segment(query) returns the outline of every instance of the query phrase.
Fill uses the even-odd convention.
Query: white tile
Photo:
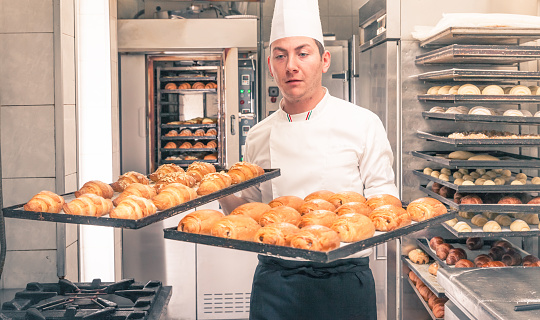
[[[11,251],[22,250],[56,250],[56,223],[52,222],[35,221],[29,220],[6,218],[6,237],[7,249]]]
[[[75,105],[65,105],[64,108],[64,174],[67,175],[74,174],[77,170],[77,137],[76,110]]]
[[[75,35],[75,21],[74,0],[64,0],[60,2],[61,7],[60,12],[61,10],[61,32],[72,37],[76,36]]]
[[[78,242],[75,242],[66,248],[65,271],[65,277],[71,281],[76,282],[74,281],[79,281],[79,265],[78,252],[79,254],[78,247]]]
[[[336,1],[332,1],[328,8],[328,15],[331,16],[350,16],[351,14],[351,0],[340,0]]]
[[[12,33],[35,32],[53,32],[53,0],[0,0],[0,33]]]
[[[77,175],[78,174],[74,173],[65,176],[65,193],[69,193],[74,192],[78,190],[78,186]]]
[[[44,250],[42,251],[8,251],[6,255],[6,259],[2,277],[4,280],[4,288],[24,288],[28,282],[58,282],[56,263],[56,250]]]
[[[43,190],[55,191],[55,178],[21,178],[19,179],[2,179],[3,206],[6,207],[26,203],[34,195]]]
[[[62,80],[63,86],[63,104],[69,104],[74,105],[76,102],[76,83],[75,60],[75,40],[73,37],[63,34],[61,38],[62,56],[62,72],[63,76]]]

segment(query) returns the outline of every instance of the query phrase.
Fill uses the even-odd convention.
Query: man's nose
[[[297,61],[296,57],[293,55],[292,55],[288,58],[286,67],[288,72],[293,72],[298,70]]]

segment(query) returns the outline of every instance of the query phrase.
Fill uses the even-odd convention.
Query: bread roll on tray
[[[339,216],[330,227],[332,229],[337,232],[342,242],[354,242],[364,240],[373,236],[375,232],[375,227],[371,219],[364,215],[355,213],[348,213]]]
[[[155,214],[157,210],[156,206],[150,200],[140,197],[133,195],[128,196],[118,204],[118,206],[110,211],[109,216],[112,218],[137,220]]]
[[[159,166],[157,170],[148,176],[153,182],[160,180],[164,175],[175,172],[185,172],[182,168],[175,164],[164,164],[160,166]]]
[[[246,162],[237,162],[229,169],[228,174],[232,180],[232,184],[235,184],[246,181],[264,174],[264,170],[260,166]]]
[[[346,191],[342,192],[336,193],[329,198],[328,201],[333,204],[336,208],[346,203],[353,202],[366,202],[366,198],[362,195],[359,193],[352,191]]]
[[[188,214],[179,222],[177,229],[179,231],[191,233],[201,234],[205,234],[209,235],[213,226],[216,222],[220,220],[224,217],[223,213],[215,210],[206,209],[202,210],[198,210]]]
[[[316,191],[308,195],[304,198],[304,201],[309,201],[315,199],[322,199],[328,201],[329,198],[333,195],[334,195],[334,192],[326,190],[319,190],[321,191]]]
[[[294,196],[282,196],[277,198],[276,198],[269,202],[270,207],[287,206],[293,208],[298,211],[299,211],[301,206],[303,205],[305,201],[301,198]]]
[[[216,192],[232,185],[232,181],[231,177],[227,174],[223,172],[217,172],[215,173],[210,173],[204,176],[200,183],[200,184],[197,190],[197,195],[206,195],[211,193]]]
[[[159,194],[153,197],[152,201],[156,207],[160,210],[165,210],[177,206],[181,204],[195,199],[197,195],[194,189],[184,185],[180,183],[170,183],[160,190]]]
[[[408,254],[409,259],[414,263],[419,264],[425,264],[429,263],[430,258],[429,257],[423,250],[419,249],[412,249]]]
[[[85,216],[92,216],[99,217],[108,214],[113,209],[113,204],[111,200],[107,199],[95,194],[88,193],[82,195],[68,203],[64,204],[63,209],[66,214],[78,215]]]
[[[334,205],[327,201],[322,199],[315,199],[307,201],[306,201],[300,206],[299,211],[302,215],[318,210],[322,210],[333,211],[337,208]]]
[[[262,203],[258,202],[252,202],[250,203],[246,203],[239,206],[233,210],[230,214],[231,215],[244,215],[248,216],[252,218],[259,223],[262,216],[262,214],[271,209],[271,207],[267,204]]]
[[[300,222],[301,216],[299,212],[293,208],[286,206],[278,206],[270,209],[262,214],[259,222],[263,227],[272,223],[287,222],[297,226]]]
[[[429,245],[431,249],[436,250],[439,244],[445,243],[443,238],[439,236],[436,236],[430,239]]]
[[[309,225],[320,225],[330,227],[338,217],[336,213],[328,210],[315,210],[302,215],[298,227],[302,228]]]
[[[337,232],[327,227],[318,225],[311,225],[303,228],[298,232],[292,235],[290,241],[291,247],[310,250],[321,251],[329,251],[338,248],[340,245],[340,238]]]
[[[369,217],[369,216],[372,211],[372,210],[366,203],[356,202],[350,202],[345,204],[344,204],[337,208],[335,211],[338,215],[342,215],[350,213],[356,213],[364,215]]]
[[[205,175],[207,174],[216,172],[214,165],[204,162],[192,162],[188,167],[186,171],[186,173],[194,178],[196,182],[200,182]]]
[[[433,198],[424,197],[415,200],[410,203],[407,207],[407,211],[412,220],[418,222],[423,221],[447,213],[447,209],[440,201]]]
[[[133,171],[129,171],[120,176],[117,181],[111,184],[112,187],[114,191],[121,192],[129,185],[135,183],[139,183],[147,185],[149,184],[149,179],[144,175],[140,173]]]
[[[154,184],[154,187],[158,193],[166,186],[172,183],[180,183],[189,187],[194,187],[196,182],[194,178],[186,173],[180,172],[173,172],[175,173],[170,173],[164,176]]]
[[[402,207],[402,205],[401,201],[397,198],[391,195],[385,194],[381,194],[383,195],[376,195],[372,196],[367,199],[367,204],[370,208],[375,209],[381,206],[386,205],[392,205],[398,207]]]
[[[61,211],[63,206],[65,202],[63,197],[52,192],[44,190],[33,196],[23,207],[24,210],[29,211],[39,212],[58,213]]]
[[[84,184],[79,190],[75,192],[75,197],[79,197],[84,194],[91,193],[100,196],[104,198],[110,199],[113,197],[114,191],[112,187],[108,184],[97,180],[92,180],[94,181],[89,181]]]
[[[257,232],[261,227],[253,218],[247,216],[241,215],[229,215],[219,220],[212,226],[211,231],[211,235],[224,238],[240,240],[253,241],[254,237]]]

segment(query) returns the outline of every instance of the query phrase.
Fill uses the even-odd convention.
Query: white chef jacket
[[[381,121],[373,112],[343,100],[331,96],[325,88],[326,94],[313,110],[301,114],[289,115],[281,107],[274,113],[253,127],[247,134],[245,160],[266,169],[277,168],[281,169],[281,176],[242,191],[241,197],[250,202],[262,202],[267,203],[280,196],[296,196],[303,198],[314,191],[329,190],[334,192],[349,191],[356,191],[367,197],[379,194],[389,194],[398,197],[398,192],[394,182],[394,173],[392,167],[393,157],[391,148]],[[353,257],[366,256],[371,253],[371,249],[356,253]]]

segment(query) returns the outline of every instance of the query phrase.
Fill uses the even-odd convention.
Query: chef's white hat
[[[276,40],[283,38],[297,36],[304,36],[313,38],[324,45],[322,29],[319,13],[318,0],[276,0],[271,29],[270,44]]]

